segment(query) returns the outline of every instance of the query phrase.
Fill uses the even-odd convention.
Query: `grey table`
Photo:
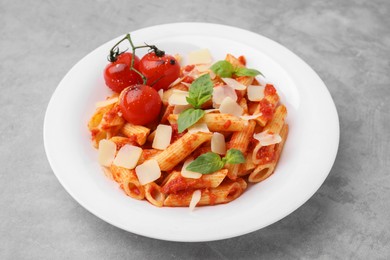
[[[0,105],[0,259],[96,259],[125,258],[134,259],[189,259],[193,258],[232,259],[384,259],[390,257],[390,146],[390,2],[377,0],[283,1],[213,1],[104,1],[22,1],[0,0]],[[205,243],[178,243],[155,240],[129,233],[108,224],[89,213],[70,197],[58,182],[49,165],[44,151],[42,134],[44,114],[51,95],[66,72],[82,57],[106,41],[126,32],[153,25],[185,21],[193,21],[219,23],[240,27],[258,33],[275,40],[292,50],[312,66],[325,82],[336,104],[340,119],[341,135],[339,151],[333,169],[319,191],[305,204],[286,218],[266,228],[237,238]]]

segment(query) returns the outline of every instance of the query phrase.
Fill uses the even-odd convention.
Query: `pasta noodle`
[[[161,187],[155,183],[153,182],[145,185],[145,196],[148,201],[152,204],[159,207],[162,207],[166,196],[165,195],[162,191]]]
[[[228,170],[223,169],[218,171],[211,174],[202,175],[200,179],[192,179],[186,178],[181,175],[179,171],[175,171],[174,170],[168,181],[164,184],[163,189],[166,194],[175,193],[178,191],[185,190],[189,186],[194,189],[209,188],[214,188],[219,186],[225,178],[227,174]]]
[[[113,176],[114,180],[119,183],[127,195],[135,199],[142,200],[145,196],[145,192],[144,188],[139,182],[136,175],[134,170],[130,170],[125,168],[116,166],[117,165],[112,164],[110,168],[111,171]]]
[[[288,125],[284,125],[280,132],[280,136],[282,137],[282,141],[274,146],[275,154],[275,156],[272,162],[262,165],[258,165],[249,176],[248,179],[249,182],[260,182],[264,180],[270,176],[273,173],[280,156],[285,143],[288,132]]]
[[[244,120],[235,116],[228,114],[212,113],[205,114],[205,115],[203,119],[210,131],[215,132],[219,132],[223,131],[228,132],[242,131],[246,125],[247,121]],[[175,124],[177,123],[178,115],[172,114],[168,116],[168,120],[171,124]]]
[[[203,189],[201,194],[201,198],[198,205],[202,206],[207,205],[213,205],[218,204],[227,203],[237,198],[242,194],[243,190],[241,182],[233,182],[229,181],[231,182],[226,182],[215,188]],[[173,194],[169,194],[164,202],[164,206],[177,207],[189,206],[193,192],[183,191]]]
[[[147,137],[151,130],[143,126],[128,124],[130,123],[126,123],[121,130],[124,135],[130,138],[134,138],[137,143],[142,146],[144,144],[145,144]]]
[[[166,171],[170,170],[182,161],[194,151],[198,147],[203,143],[207,141],[211,140],[212,134],[210,133],[206,133],[198,132],[200,133],[193,134],[187,133],[172,144],[168,148],[157,155],[153,157],[158,163],[161,170]]]
[[[240,150],[243,154],[246,154],[248,145],[251,140],[251,138],[253,135],[256,123],[252,120],[248,122],[248,123],[243,130],[243,131],[238,132],[234,132],[231,138],[230,142],[228,146],[230,149],[232,148]],[[240,165],[234,164],[236,165],[228,165],[229,173],[228,172],[228,177],[233,180],[237,179],[238,172],[241,165]]]

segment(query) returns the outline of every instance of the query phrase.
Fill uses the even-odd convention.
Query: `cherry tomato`
[[[125,52],[118,56],[116,61],[111,63],[107,65],[104,71],[104,78],[107,86],[117,93],[119,93],[125,88],[131,85],[138,84],[142,83],[142,79],[140,75],[134,71],[130,70],[132,55],[131,53]],[[134,64],[134,68],[138,70],[139,62],[139,58],[135,55]]]
[[[122,113],[124,119],[128,122],[132,124],[143,125],[150,123],[156,119],[159,115],[161,108],[162,101],[157,91],[151,87],[146,85],[137,84],[126,88],[121,92],[120,98],[119,107]]]
[[[162,89],[166,90],[172,82],[178,78],[180,74],[180,66],[174,57],[170,55],[165,54],[160,57],[153,52],[151,52],[142,57],[139,66],[139,70],[147,79],[147,84],[158,90]]]

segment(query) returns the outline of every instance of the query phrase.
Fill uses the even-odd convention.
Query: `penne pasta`
[[[247,121],[235,116],[228,114],[212,113],[208,113],[204,115],[203,119],[210,131],[215,132],[225,132],[242,131],[247,123]],[[172,115],[169,115],[168,120],[172,126],[172,124],[177,124],[178,115],[170,114]]]
[[[253,171],[256,167],[252,160],[252,153],[247,153],[245,159],[246,157],[245,163],[241,164],[238,170],[237,176],[244,176],[248,174]]]
[[[162,207],[165,199],[166,197],[164,193],[162,191],[161,187],[156,184],[157,183],[151,182],[153,183],[149,183],[144,186],[145,190],[145,198],[153,205],[158,207]]]
[[[239,182],[224,182],[219,186],[215,188],[205,189],[201,190],[201,198],[198,204],[200,206],[220,204],[227,203],[237,198],[242,194],[243,190],[241,185],[241,181]],[[192,196],[192,191],[187,191],[186,191],[175,193],[177,194],[169,194],[164,202],[164,206],[174,207],[178,207],[189,206]]]
[[[115,104],[110,104],[103,107],[99,107],[94,114],[88,123],[88,127],[91,133],[92,143],[95,148],[98,148],[98,143],[103,139],[110,138],[115,135],[123,124],[123,119],[117,119],[115,113],[113,113],[113,109],[115,106]],[[111,121],[108,119],[112,117]],[[106,116],[111,115],[113,116]]]
[[[115,105],[114,104],[110,104],[110,105],[102,107],[99,107],[95,112],[91,118],[88,123],[88,127],[90,131],[94,130],[94,129],[98,128],[103,118],[104,114],[105,114],[112,109],[111,108]]]
[[[249,182],[260,182],[266,179],[270,176],[272,175],[278,162],[283,148],[288,134],[288,125],[284,125],[280,132],[280,137],[281,135],[282,140],[280,143],[276,144],[274,148],[275,150],[275,156],[273,161],[263,165],[258,165],[249,176],[248,179]]]
[[[228,149],[234,148],[239,150],[243,153],[245,154],[248,146],[251,140],[254,133],[256,123],[252,120],[250,120],[247,124],[242,131],[238,131],[234,132],[229,143],[228,144]]]
[[[101,122],[99,126],[100,126],[100,128],[104,130],[108,130],[114,127],[120,126],[121,128],[125,122],[125,120],[118,114],[119,110],[119,107],[116,105],[114,105],[111,109],[104,114]]]
[[[279,101],[279,97],[278,94],[274,93],[276,94],[268,95],[266,94],[263,100],[257,103],[254,109],[254,110],[253,114],[263,113],[261,114],[263,115],[256,119],[256,120],[261,126],[265,126],[269,120],[269,116],[265,114],[264,115],[263,107],[268,108],[273,110],[276,106]]]
[[[233,148],[239,150],[244,154],[246,154],[247,148],[252,138],[254,131],[256,123],[252,120],[250,120],[245,127],[242,132],[234,132],[228,145],[228,148],[231,149]],[[233,165],[227,165],[227,169],[229,170],[228,177],[233,180],[237,178],[239,170],[241,166],[240,164],[237,164]]]
[[[140,200],[144,199],[145,195],[144,187],[140,184],[137,178],[136,174],[134,170],[131,170],[111,164],[110,168],[113,177],[116,182],[120,183],[122,188],[128,196]]]
[[[150,129],[143,126],[135,125],[129,124],[131,123],[126,123],[123,127],[121,131],[124,135],[130,138],[134,138],[136,142],[140,145],[146,144],[145,143],[150,132]]]
[[[287,112],[286,107],[282,105],[281,105],[279,106],[278,106],[275,112],[274,116],[270,122],[264,127],[263,131],[268,133],[271,134],[278,135],[280,132],[283,126]],[[252,161],[256,164],[264,164],[272,160],[273,156],[274,147],[275,145],[264,146],[263,148],[259,142],[255,147],[252,153]],[[265,155],[265,156],[259,156],[264,158],[262,158],[258,158],[260,153],[261,153]]]
[[[239,106],[240,105],[243,110],[243,114],[248,114],[248,109],[247,100],[245,98],[241,98],[238,102]]]
[[[109,139],[112,141],[116,144],[117,150],[121,150],[119,149],[123,147],[123,146],[127,144],[136,146],[137,144],[133,139],[126,137],[118,136],[114,136]]]
[[[161,124],[165,124],[168,123],[168,116],[173,113],[174,109],[174,106],[168,105],[165,109],[164,113],[163,114],[160,122]]]
[[[143,149],[141,156],[139,159],[137,164],[139,165],[143,163],[147,160],[161,153],[161,151],[156,149]]]
[[[203,175],[198,179],[194,179],[186,178],[181,175],[180,171],[173,171],[169,178],[164,185],[163,188],[164,193],[168,194],[173,193],[187,189],[192,189],[213,188],[218,187],[226,177],[228,171],[225,169],[223,169],[218,171],[211,174]]]
[[[241,76],[241,77],[236,78],[237,81],[242,84],[246,86],[247,87],[253,83],[254,79],[254,77],[245,76]],[[240,93],[242,94],[245,94],[246,93],[246,89],[244,93]]]
[[[230,54],[227,54],[225,58],[226,61],[230,62],[233,66],[234,67],[244,67],[244,64],[241,63],[239,59],[238,59],[234,56]]]
[[[246,190],[247,186],[248,186],[247,182],[243,179],[241,178],[237,178],[236,181],[241,187],[241,188],[243,191]]]
[[[173,143],[165,150],[155,156],[151,157],[158,162],[159,166],[162,171],[167,171],[172,169],[187,157],[197,148],[205,142],[211,140],[212,133],[197,132],[193,134],[187,133]]]

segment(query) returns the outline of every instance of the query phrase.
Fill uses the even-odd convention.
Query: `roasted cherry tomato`
[[[170,55],[163,54],[159,56],[154,52],[150,52],[140,59],[139,70],[147,79],[147,85],[151,86],[157,90],[163,89],[166,90],[172,82],[173,82],[179,77],[180,73],[180,66],[174,57]]]
[[[134,71],[130,70],[132,55],[131,53],[125,52],[118,56],[116,61],[111,63],[107,65],[104,71],[104,78],[107,86],[117,93],[119,93],[125,88],[131,85],[138,84],[142,84],[142,79],[140,75]],[[135,55],[134,64],[134,68],[138,70],[139,64],[139,58]]]
[[[124,89],[121,93],[120,98],[119,106],[122,113],[124,119],[128,122],[132,124],[139,125],[145,125],[154,121],[159,115],[161,108],[162,102],[160,96],[156,90],[149,86],[145,85],[137,84]]]

